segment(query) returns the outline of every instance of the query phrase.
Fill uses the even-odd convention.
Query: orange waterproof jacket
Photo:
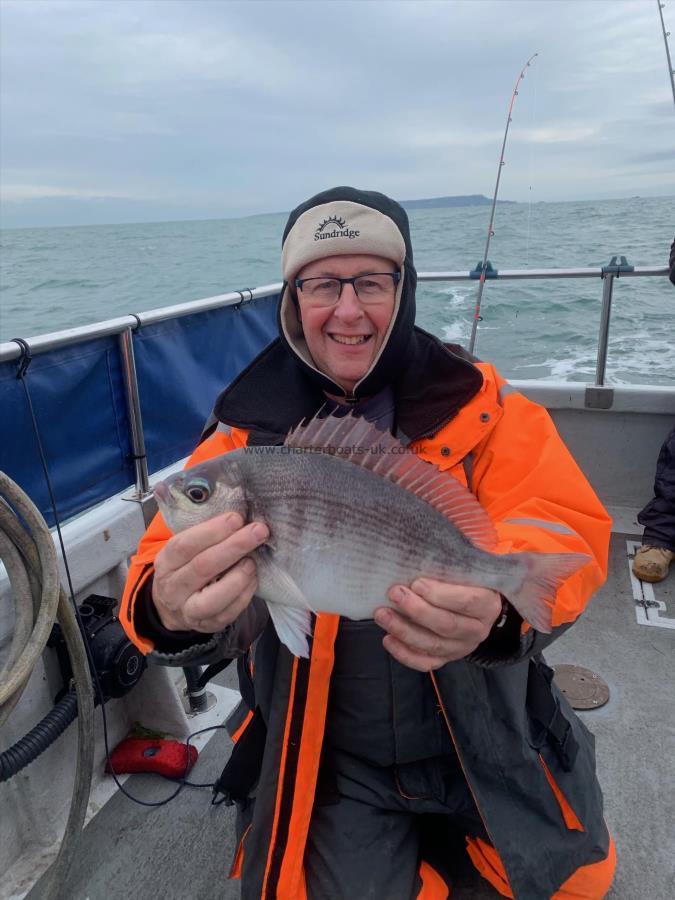
[[[565,582],[555,600],[553,625],[575,621],[593,592],[605,580],[610,519],[557,434],[546,410],[512,389],[490,364],[478,363],[484,379],[482,388],[451,422],[435,436],[418,441],[411,447],[417,454],[470,487],[495,524],[499,539],[498,552],[534,551],[590,553],[594,560]],[[158,513],[142,539],[131,564],[121,609],[122,620],[129,636],[145,654],[153,650],[153,640],[136,633],[132,609],[137,593],[152,572],[153,559],[172,534]],[[247,445],[248,431],[235,428],[225,432],[217,431],[197,447],[185,465],[189,466]]]
[[[510,387],[489,364],[480,364],[483,386],[437,434],[413,443],[415,453],[467,484],[493,519],[499,539],[498,552],[523,551],[586,553],[592,559],[560,587],[555,600],[553,634],[543,635],[523,624],[517,644],[504,649],[490,639],[469,658],[448,664],[431,675],[450,735],[491,842],[502,861],[514,895],[525,900],[541,900],[550,897],[578,869],[608,856],[609,840],[602,813],[602,796],[596,779],[593,738],[552,682],[540,651],[576,619],[605,577],[611,520],[557,434],[548,412]],[[279,643],[270,623],[260,635],[231,625],[226,652],[230,655],[248,654],[256,676],[251,690],[241,691],[248,699],[231,718],[235,740],[242,738],[261,714],[266,732],[254,812],[249,803],[244,846],[240,846],[235,874],[243,872],[242,898],[279,897],[294,900],[304,896],[302,862],[318,774],[338,618],[330,614],[317,615],[310,660],[298,659]],[[159,514],[147,530],[131,566],[119,616],[132,641],[160,662],[176,664],[202,660],[198,654],[168,654],[135,629],[134,605],[152,571],[152,561],[170,535]],[[217,431],[196,449],[189,464],[247,445],[248,433],[235,427],[229,433]],[[546,686],[543,708],[530,708],[533,683]],[[212,659],[215,643],[204,645],[203,660]]]

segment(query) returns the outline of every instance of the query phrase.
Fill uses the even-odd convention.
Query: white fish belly
[[[472,546],[442,514],[402,489],[373,474],[332,458],[293,459],[294,467],[254,472],[251,495],[255,496],[260,508],[251,510],[252,519],[258,515],[270,524],[273,567],[286,573],[299,590],[290,592],[278,583],[275,588],[273,573],[269,573],[259,593],[265,599],[299,607],[303,595],[308,608],[316,612],[333,612],[356,620],[371,618],[377,606],[390,605],[386,594],[394,583],[409,584],[419,576],[491,587],[498,572],[506,567],[504,558],[485,553]],[[344,478],[333,479],[335,462],[339,464],[338,475],[345,466]]]
[[[383,605],[392,605],[387,597],[387,592],[394,584],[401,583],[408,584],[422,574],[440,577],[436,567],[421,560],[414,566],[402,566],[391,554],[374,552],[372,545],[357,544],[352,540],[333,540],[318,553],[316,544],[309,543],[288,557],[286,553],[275,554],[275,563],[290,574],[302,594],[306,599],[308,608],[316,612],[331,612],[356,620],[372,618],[376,608]]]

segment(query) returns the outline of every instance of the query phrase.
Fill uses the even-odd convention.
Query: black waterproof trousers
[[[638,520],[644,527],[643,544],[667,548],[675,553],[675,428],[673,428],[661,448],[657,463],[654,487],[654,497],[638,515]]]
[[[428,673],[417,672],[396,662],[382,647],[383,630],[372,621],[341,620],[336,643],[323,752],[305,857],[305,870],[308,900],[339,900],[346,897],[367,900],[411,900],[418,897],[422,883],[419,869],[423,860],[446,884],[451,874],[449,848],[457,845],[457,858],[464,855],[464,835],[489,840],[443,719]]]
[[[450,759],[440,757],[397,766],[379,767],[336,750],[331,756],[329,773],[320,786],[309,830],[305,861],[308,900],[338,900],[346,897],[373,900],[414,900],[421,890],[420,865],[424,859],[448,885],[455,860],[448,859],[449,847],[455,845],[458,860],[464,853],[464,836],[469,835],[490,841],[464,779]]]

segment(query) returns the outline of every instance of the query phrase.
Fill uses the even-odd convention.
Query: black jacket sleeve
[[[207,634],[195,631],[171,631],[163,626],[155,608],[151,595],[152,577],[150,577],[140,589],[134,608],[135,625],[138,634],[151,640],[155,647],[148,655],[148,661],[156,664],[173,666],[196,665],[207,665],[225,658],[237,658],[246,652],[265,627],[269,615],[264,601],[256,597],[232,624],[219,633]]]

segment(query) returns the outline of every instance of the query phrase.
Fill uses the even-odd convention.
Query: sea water
[[[0,234],[0,342],[90,323],[112,317],[280,281],[280,242],[287,214],[272,214],[238,219],[4,230]],[[600,267],[621,253],[635,266],[666,267],[675,221],[675,198],[634,198],[622,200],[498,205],[489,258],[496,269]],[[510,378],[591,381],[595,370],[603,279],[552,279],[485,283],[476,355],[493,362]],[[620,278],[615,282],[606,379],[612,383],[675,384],[675,287],[664,278]],[[468,271],[482,261],[489,217],[489,206],[409,211],[417,271]],[[478,282],[424,283],[418,287],[417,324],[443,339],[467,345],[470,332]]]

